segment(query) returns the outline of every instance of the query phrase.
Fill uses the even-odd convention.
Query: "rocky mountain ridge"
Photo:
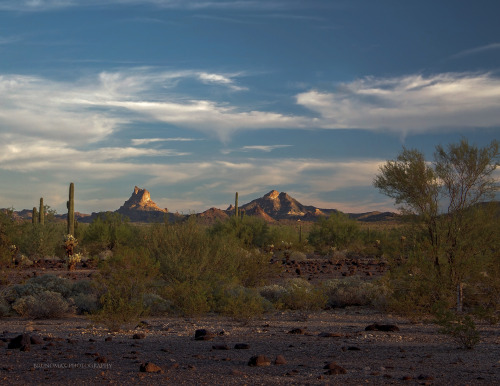
[[[286,193],[272,190],[265,195],[239,207],[240,213],[261,218],[270,223],[285,220],[315,221],[321,216],[327,216],[338,211],[334,209],[324,209],[302,204]],[[170,213],[167,208],[160,208],[152,199],[149,191],[135,186],[131,197],[115,212],[127,217],[132,222],[161,222],[166,221],[173,222],[186,217],[186,215]],[[203,222],[209,224],[226,219],[234,215],[234,205],[231,204],[226,210],[211,208],[195,215]],[[348,213],[352,218],[366,222],[395,220],[397,214],[390,212],[375,212],[362,213]],[[76,212],[75,217],[79,222],[88,223],[97,217],[100,213],[84,214]],[[15,216],[21,219],[31,219],[31,209],[15,212]],[[54,216],[62,220],[66,220],[66,214]]]

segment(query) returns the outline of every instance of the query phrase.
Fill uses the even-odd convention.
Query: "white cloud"
[[[256,150],[269,153],[270,152],[276,149],[290,147],[293,145],[288,145],[282,144],[284,145],[256,145],[244,146],[241,148],[243,151],[250,150]]]
[[[214,0],[210,1],[202,0],[84,0],[2,0],[0,3],[0,10],[32,12],[37,11],[49,11],[63,8],[76,7],[104,6],[109,5],[150,5],[162,8],[181,9],[277,9],[284,8],[287,4],[279,1],[259,0]]]
[[[477,54],[490,51],[499,50],[500,50],[500,43],[492,43],[490,44],[481,46],[466,50],[460,52],[456,54],[451,56],[451,58],[459,58],[463,57]]]
[[[229,77],[224,75],[211,73],[202,72],[198,74],[199,79],[204,83],[209,84],[217,84],[226,86],[235,91],[249,90],[247,88],[235,85],[233,80]]]
[[[152,138],[136,139],[132,139],[131,141],[132,145],[136,146],[145,145],[152,143],[165,142],[185,142],[198,141],[202,139],[192,138],[174,137],[172,138]]]
[[[341,84],[335,92],[308,91],[297,95],[297,103],[319,114],[319,127],[334,129],[339,128],[388,129],[403,133],[416,133],[443,128],[469,128],[492,127],[500,125],[500,115],[497,110],[500,105],[500,79],[489,74],[457,74],[450,73],[426,77],[417,75],[395,78],[380,79],[369,77],[349,83]]]

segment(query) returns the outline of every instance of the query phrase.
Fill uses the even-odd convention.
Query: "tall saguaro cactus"
[[[70,183],[69,192],[69,199],[67,202],[68,213],[67,218],[67,234],[74,235],[75,228],[74,211],[74,183]]]
[[[239,215],[238,208],[238,192],[236,192],[235,197],[235,216],[237,220]]]
[[[32,223],[35,224],[37,223],[39,219],[38,220],[38,215],[37,208],[35,207],[33,207],[32,214]]]
[[[44,225],[45,216],[45,212],[44,207],[43,197],[40,198],[39,216],[39,223],[42,225]]]

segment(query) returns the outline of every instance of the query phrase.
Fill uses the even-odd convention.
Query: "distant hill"
[[[255,216],[271,223],[288,220],[295,221],[299,220],[315,222],[321,216],[326,216],[339,211],[335,209],[324,209],[302,204],[285,192],[280,192],[273,190],[263,196],[239,207],[239,210],[247,216]],[[116,212],[128,217],[131,222],[174,222],[188,217],[177,213],[170,213],[167,208],[160,208],[152,199],[149,191],[135,186],[131,196]],[[234,215],[234,206],[230,205],[226,210],[211,208],[195,215],[201,223],[212,224],[219,220],[224,220]],[[398,214],[391,212],[382,212],[375,211],[362,213],[347,213],[350,217],[359,221],[368,222],[391,221],[397,220]],[[75,212],[76,220],[83,223],[90,223],[101,213],[84,214]],[[32,210],[23,210],[14,213],[15,217],[19,219],[31,220]],[[66,214],[55,215],[61,221],[66,220]]]

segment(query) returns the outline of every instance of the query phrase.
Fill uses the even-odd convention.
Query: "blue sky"
[[[242,204],[273,190],[285,191],[304,204],[353,212],[395,209],[393,203],[371,186],[380,164],[397,156],[403,146],[422,150],[431,161],[435,145],[455,142],[464,137],[481,147],[500,137],[500,2],[496,0],[407,0],[306,0],[0,0],[0,207],[33,208],[41,196],[57,213],[65,213],[69,182],[75,182],[76,210],[84,213],[118,209],[137,186],[148,189],[159,206],[184,213],[202,211],[211,207],[228,208],[238,190]]]

